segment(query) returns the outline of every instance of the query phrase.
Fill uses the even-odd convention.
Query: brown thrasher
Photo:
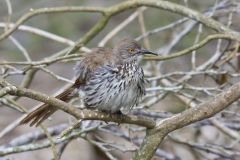
[[[142,48],[138,45],[136,41],[127,38],[120,41],[113,49],[107,48],[97,48],[93,49],[91,53],[87,54],[75,67],[76,71],[76,76],[77,78],[74,84],[63,92],[55,97],[66,102],[72,98],[72,93],[77,90],[80,96],[83,100],[85,106],[90,109],[97,109],[97,110],[109,113],[117,113],[121,111],[125,113],[131,109],[145,93],[145,85],[144,74],[142,68],[138,65],[137,61],[138,57],[144,54],[151,54],[158,55],[151,51]],[[21,124],[31,122],[30,126],[35,125],[37,126],[55,112],[58,108],[51,106],[47,104],[43,104],[33,111],[26,116],[21,122]]]

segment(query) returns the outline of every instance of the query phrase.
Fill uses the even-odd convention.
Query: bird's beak
[[[145,49],[141,49],[140,52],[140,53],[144,55],[145,54],[158,55],[158,53],[156,53],[156,52]]]

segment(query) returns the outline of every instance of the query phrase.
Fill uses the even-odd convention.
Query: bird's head
[[[136,61],[139,56],[146,54],[158,55],[158,54],[152,51],[144,49],[134,40],[132,39],[127,38],[122,40],[113,48],[113,52],[116,57],[125,62],[129,62]]]

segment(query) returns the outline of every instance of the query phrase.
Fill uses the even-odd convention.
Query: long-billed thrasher
[[[151,51],[142,48],[138,45],[136,41],[127,38],[120,41],[113,49],[107,48],[97,48],[93,49],[91,53],[86,54],[86,56],[75,66],[77,79],[76,79],[75,83],[63,92],[55,97],[66,102],[72,98],[72,93],[78,91],[80,96],[83,100],[85,107],[90,109],[94,109],[105,112],[110,113],[117,113],[121,112],[121,111],[125,113],[131,109],[145,93],[145,85],[144,74],[142,68],[138,65],[137,61],[138,57],[144,54],[151,54],[158,55]],[[33,111],[28,114],[21,122],[21,124],[31,122],[30,126],[34,125],[38,125],[47,118],[54,113],[57,109],[56,107],[50,106],[47,104],[43,104]]]

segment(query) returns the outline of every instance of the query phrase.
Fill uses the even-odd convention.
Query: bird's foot
[[[118,126],[120,125],[124,118],[124,115],[120,110],[111,115],[116,115],[118,117],[119,121],[117,122]]]

